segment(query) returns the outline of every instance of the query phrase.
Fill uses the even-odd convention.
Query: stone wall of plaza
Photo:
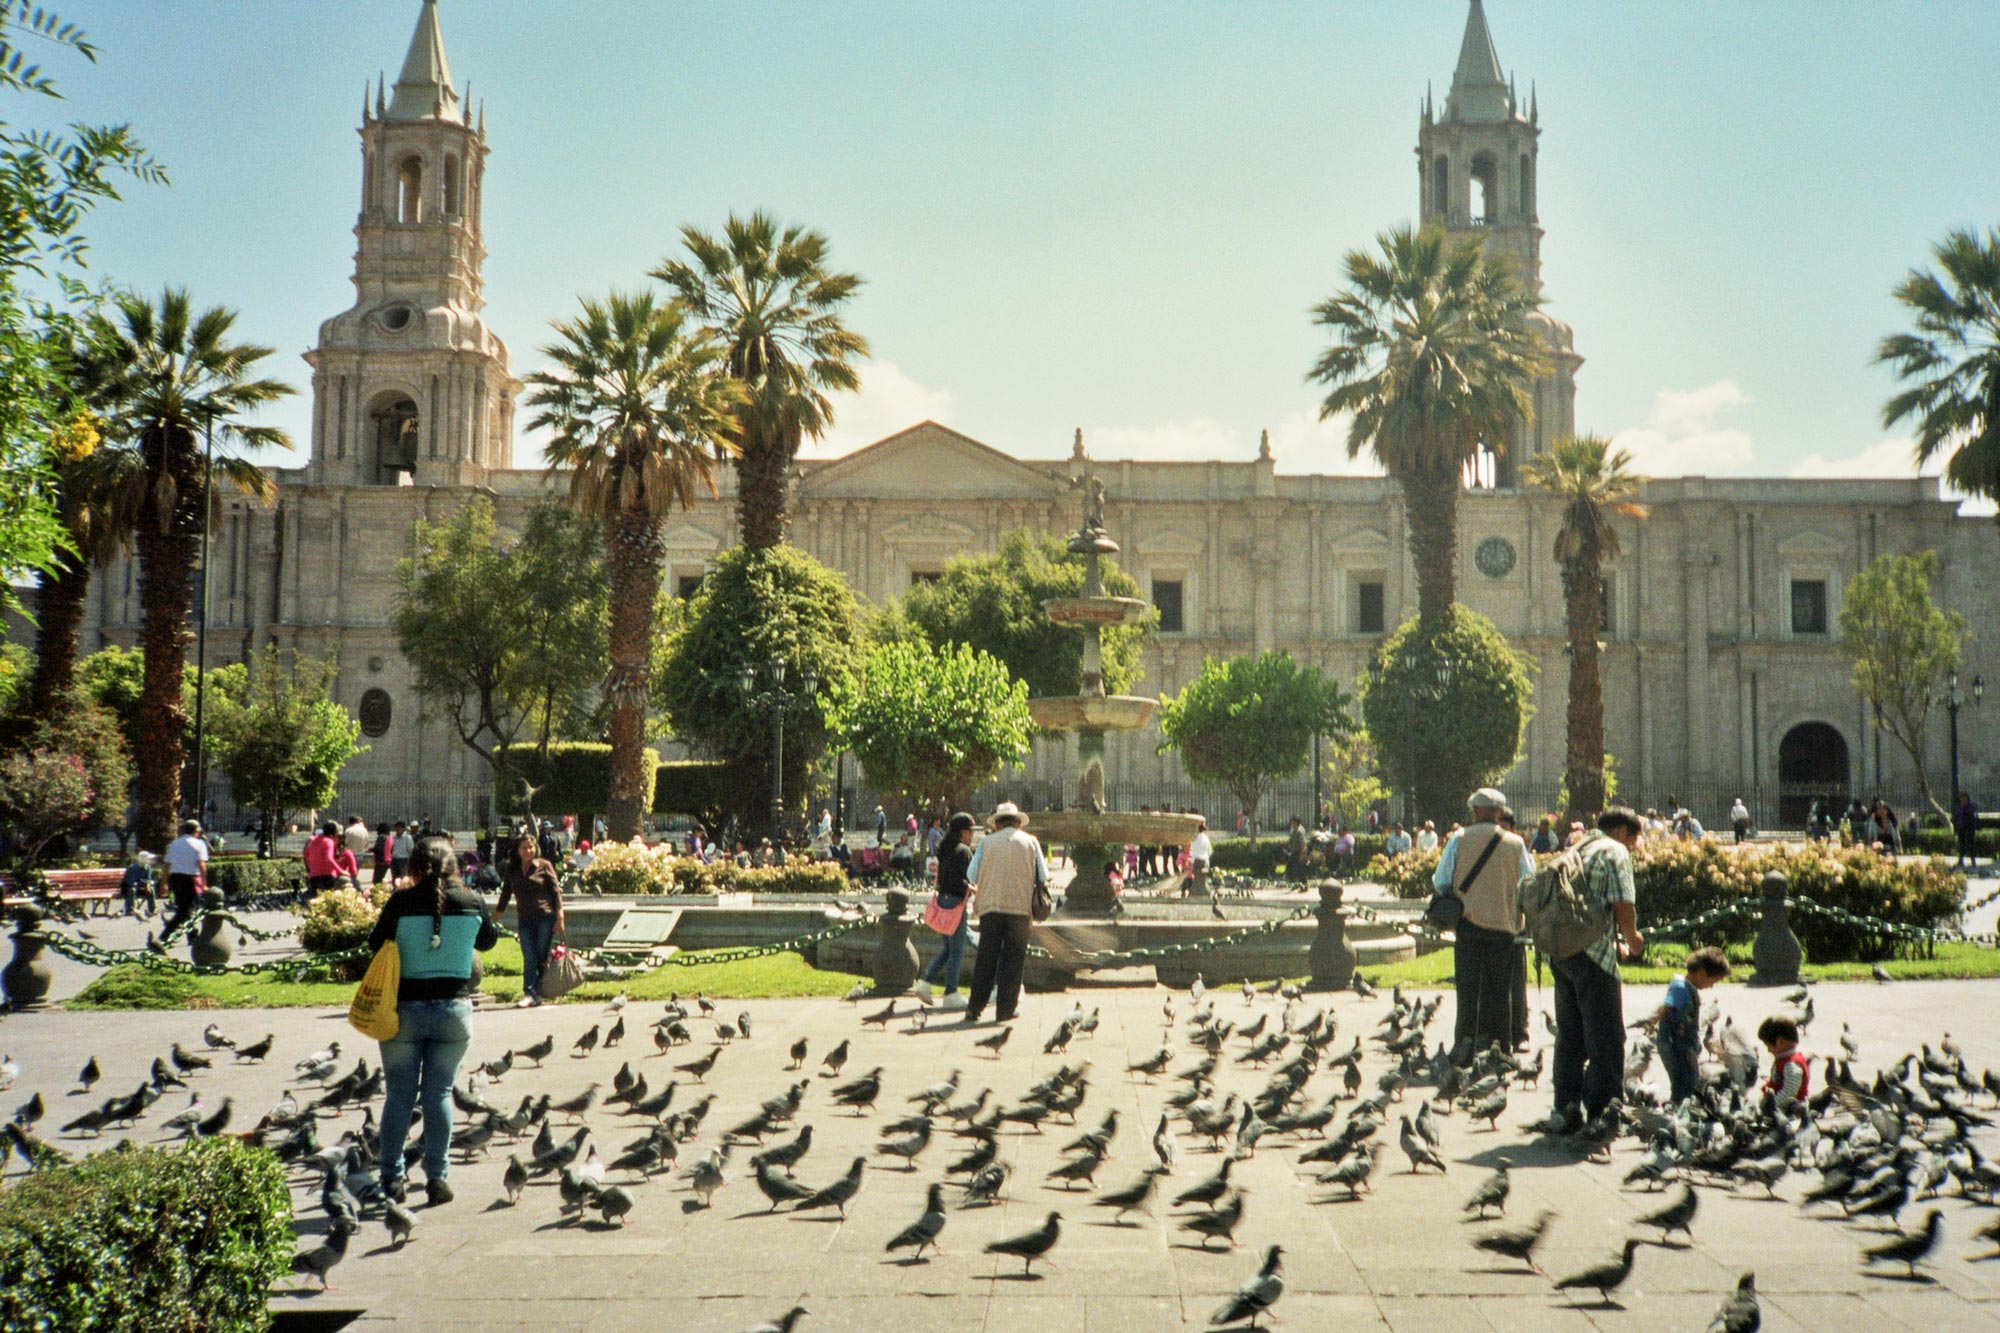
[[[1939,550],[1942,600],[1966,613],[1972,635],[1966,668],[2000,681],[1992,627],[2000,601],[1993,522],[1959,517],[1927,481],[1685,480],[1650,482],[1648,521],[1621,521],[1625,552],[1611,576],[1604,641],[1608,744],[1626,792],[1656,805],[1672,794],[1713,808],[1740,791],[1774,821],[1780,796],[1811,780],[1909,799],[1911,766],[1890,740],[1879,743],[1832,635],[1844,584],[1878,552]],[[1145,651],[1142,693],[1177,691],[1211,657],[1279,648],[1350,683],[1416,601],[1398,489],[1384,479],[1278,474],[1270,461],[1110,462],[1097,464],[1110,496],[1105,516],[1125,566],[1161,608],[1164,628]],[[548,488],[540,471],[491,471],[478,487],[326,486],[286,472],[274,507],[232,503],[216,533],[210,660],[235,660],[266,639],[339,660],[338,697],[365,718],[371,750],[349,768],[348,794],[367,805],[449,801],[482,770],[446,726],[424,720],[390,626],[396,562],[408,552],[413,521],[441,518],[474,494],[493,497],[503,524],[516,527]],[[803,463],[793,539],[874,602],[898,595],[960,553],[992,551],[1011,528],[1063,533],[1075,525],[1077,460],[1022,461],[928,421],[838,460]],[[1520,765],[1507,781],[1530,809],[1552,798],[1562,771],[1566,666],[1560,580],[1549,549],[1560,517],[1553,501],[1522,490],[1467,493],[1461,509],[1460,595],[1536,659],[1537,708]],[[735,538],[732,487],[726,476],[722,495],[669,524],[669,583],[685,591]],[[1191,797],[1174,755],[1157,755],[1151,731],[1110,740],[1107,776],[1114,798],[1136,804]],[[139,628],[135,578],[120,565],[95,584],[88,634],[132,644]],[[1967,779],[1987,792],[1996,787],[2000,700],[1961,716]],[[1047,746],[1002,785],[1044,798],[1061,790],[1068,756]],[[1938,714],[1931,773],[1945,782],[1944,717]]]

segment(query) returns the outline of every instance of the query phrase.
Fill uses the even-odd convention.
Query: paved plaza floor
[[[1201,1329],[1273,1242],[1284,1245],[1286,1292],[1276,1311],[1292,1329],[1703,1329],[1742,1269],[1755,1268],[1767,1329],[1991,1329],[2000,1326],[2000,1261],[1975,1260],[1971,1232],[2000,1214],[1945,1195],[1943,1244],[1914,1281],[1859,1264],[1872,1233],[1797,1205],[1810,1178],[1794,1173],[1776,1191],[1704,1189],[1691,1244],[1644,1247],[1615,1307],[1558,1295],[1549,1279],[1474,1251],[1460,1204],[1496,1162],[1514,1165],[1509,1220],[1557,1214],[1539,1261],[1555,1275],[1606,1257],[1658,1196],[1619,1187],[1640,1151],[1626,1140],[1611,1166],[1593,1166],[1521,1128],[1550,1109],[1548,1089],[1516,1092],[1494,1131],[1458,1112],[1441,1122],[1449,1174],[1410,1175],[1390,1120],[1372,1194],[1350,1202],[1296,1160],[1311,1140],[1269,1137],[1234,1171],[1248,1201],[1235,1246],[1203,1249],[1163,1203],[1117,1226],[1089,1191],[1046,1182],[1066,1143],[1116,1109],[1120,1123],[1098,1189],[1122,1187],[1153,1160],[1148,1141],[1174,1083],[1126,1072],[1169,1041],[1175,1070],[1190,1065],[1187,993],[1133,987],[1026,997],[1012,1040],[996,1059],[974,1046],[997,1027],[859,1025],[881,1003],[826,1000],[727,1002],[723,1017],[749,1013],[753,1037],[730,1044],[703,1084],[671,1069],[708,1050],[713,1023],[694,1022],[695,1045],[658,1056],[650,1035],[660,1004],[630,1004],[621,1046],[573,1057],[576,1036],[613,1020],[599,1002],[479,1013],[472,1057],[482,1061],[553,1035],[557,1050],[540,1070],[522,1060],[485,1095],[509,1109],[526,1094],[570,1096],[630,1063],[655,1088],[678,1076],[677,1108],[714,1095],[702,1135],[681,1150],[683,1166],[793,1081],[787,1048],[805,1038],[809,1077],[837,1042],[851,1042],[846,1076],[884,1068],[881,1103],[868,1115],[833,1108],[827,1078],[813,1076],[798,1120],[816,1131],[797,1178],[824,1185],[862,1154],[871,1160],[849,1214],[769,1212],[740,1149],[711,1208],[700,1208],[676,1172],[631,1187],[637,1204],[622,1228],[564,1221],[553,1177],[529,1186],[517,1207],[500,1203],[506,1148],[452,1170],[455,1203],[422,1210],[415,1240],[395,1251],[378,1221],[365,1223],[327,1293],[283,1295],[281,1305],[361,1310],[355,1329],[717,1332],[753,1328],[799,1303],[811,1310],[799,1330],[1031,1331]],[[97,1099],[70,1095],[76,1071],[94,1054],[106,1072],[99,1094],[127,1089],[175,1039],[195,1049],[211,1017],[240,1042],[276,1034],[269,1062],[196,1076],[205,1104],[235,1096],[240,1127],[278,1101],[300,1056],[339,1040],[345,1067],[377,1053],[334,1011],[99,1014],[48,1012],[0,1021],[0,1044],[23,1069],[5,1109],[39,1090],[51,1104],[45,1135]],[[967,1145],[941,1134],[910,1172],[874,1155],[880,1126],[911,1111],[909,1095],[959,1070],[962,1095],[989,1089],[1005,1105],[1061,1063],[1090,1063],[1079,1123],[1000,1136],[1013,1175],[1000,1205],[950,1212],[940,1255],[917,1264],[884,1253],[884,1243],[921,1213],[926,1188]],[[1862,1048],[1860,1077],[1950,1030],[1974,1071],[2000,1063],[2000,982],[1817,986],[1809,1050],[1830,1049],[1846,1023]],[[1037,1225],[1051,1208],[1063,1212],[1062,1240],[1033,1276],[981,1247]],[[1373,1034],[1389,999],[1307,995],[1304,1012],[1324,1004],[1341,1026],[1334,1052]],[[641,1120],[596,1109],[585,1118],[605,1159],[642,1135]],[[1752,1028],[1780,997],[1733,984],[1711,993],[1738,1025]],[[1221,1158],[1181,1125],[1175,1191],[1213,1172]],[[1043,1054],[1044,1040],[1078,1001],[1102,1020],[1064,1054]],[[1218,1015],[1250,1023],[1280,1006],[1226,984],[1211,993]],[[1268,1075],[1234,1062],[1246,1043],[1230,1040],[1217,1092],[1252,1092]],[[323,1229],[314,1181],[301,1174],[295,1196],[302,1233]],[[1627,1017],[1651,1010],[1658,994],[1628,990]],[[325,1142],[361,1122],[351,1110],[325,1123]],[[1372,1044],[1364,1066],[1369,1086],[1388,1062]],[[1453,1000],[1447,992],[1431,1037],[1450,1032]],[[149,1120],[153,1126],[186,1100],[173,1093]],[[1322,1071],[1306,1092],[1316,1102],[1334,1082]],[[2000,1158],[2000,1130],[1982,1129],[1980,1142]],[[1171,1001],[1181,1018],[1168,1033],[1162,1007]]]

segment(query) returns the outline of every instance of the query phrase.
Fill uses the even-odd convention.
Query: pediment
[[[933,545],[950,546],[954,551],[974,544],[979,533],[971,526],[928,511],[905,520],[884,526],[880,531],[884,541],[893,546]]]
[[[1840,554],[1846,547],[1836,539],[1816,531],[1807,531],[1794,534],[1777,541],[1776,549],[1783,556],[1819,556]]]
[[[1386,533],[1378,529],[1364,528],[1347,533],[1329,542],[1328,549],[1336,556],[1349,555],[1358,556],[1382,554],[1389,548],[1389,539]]]
[[[1046,499],[1066,493],[1066,478],[1054,476],[933,421],[925,421],[836,460],[808,468],[799,488],[803,498],[883,498]]]
[[[716,535],[689,523],[677,523],[668,527],[662,535],[662,543],[668,550],[712,552],[720,547],[721,541]]]
[[[1149,559],[1157,559],[1167,557],[1190,557],[1200,555],[1206,548],[1203,540],[1177,531],[1167,530],[1142,536],[1135,542],[1137,553]]]

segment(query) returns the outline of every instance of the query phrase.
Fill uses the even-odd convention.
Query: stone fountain
[[[1197,816],[1108,811],[1104,795],[1104,749],[1106,732],[1144,728],[1157,706],[1156,699],[1106,694],[1103,679],[1101,635],[1105,627],[1141,623],[1151,607],[1140,599],[1107,595],[1103,584],[1101,560],[1121,549],[1104,528],[1104,486],[1084,460],[1082,522],[1067,548],[1085,558],[1085,577],[1080,596],[1045,601],[1044,610],[1053,623],[1084,632],[1081,688],[1076,696],[1030,699],[1028,708],[1039,726],[1056,734],[1076,733],[1080,768],[1075,805],[1069,810],[1031,813],[1030,826],[1039,836],[1068,845],[1076,870],[1065,899],[1064,916],[1105,918],[1117,911],[1116,897],[1103,870],[1108,861],[1122,861],[1126,844],[1181,846],[1191,842],[1200,822]]]

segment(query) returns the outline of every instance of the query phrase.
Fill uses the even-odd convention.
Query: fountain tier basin
[[[1061,625],[1099,626],[1110,625],[1133,625],[1141,623],[1151,614],[1152,605],[1140,599],[1110,596],[1085,596],[1081,597],[1049,599],[1043,602],[1044,611],[1052,622]]]
[[[1076,810],[1031,813],[1029,829],[1046,843],[1051,841],[1072,846],[1111,846],[1142,845],[1181,846],[1191,842],[1201,821],[1198,816],[1162,813],[1109,812],[1102,814]]]
[[[1144,726],[1158,707],[1158,700],[1135,696],[1089,696],[1085,695],[1029,699],[1028,705],[1031,715],[1038,726],[1054,732],[1136,730]]]

